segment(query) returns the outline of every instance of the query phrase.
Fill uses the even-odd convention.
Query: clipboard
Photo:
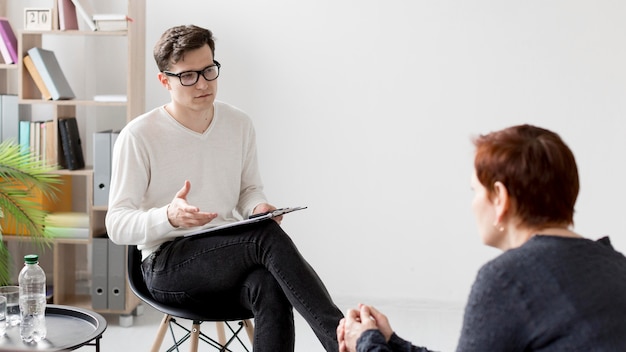
[[[297,206],[295,207],[289,207],[281,208],[268,212],[256,214],[251,215],[248,219],[241,220],[217,226],[204,228],[194,231],[185,234],[184,237],[194,236],[196,235],[205,234],[224,229],[235,227],[258,222],[266,220],[296,211],[306,209],[306,206]]]

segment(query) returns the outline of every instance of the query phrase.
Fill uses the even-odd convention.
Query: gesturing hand
[[[185,181],[184,186],[178,191],[168,207],[167,212],[168,220],[172,226],[185,228],[205,225],[217,217],[217,213],[201,212],[199,208],[198,208],[187,203],[187,196],[191,190],[191,185],[189,181]]]

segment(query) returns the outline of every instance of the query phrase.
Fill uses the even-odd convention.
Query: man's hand
[[[190,191],[191,185],[189,181],[185,181],[183,188],[177,192],[174,198],[167,208],[167,214],[170,224],[175,227],[186,228],[205,225],[217,217],[218,213],[201,212],[198,208],[187,203],[187,196]]]
[[[257,214],[265,213],[273,211],[277,209],[276,207],[270,204],[266,203],[261,203],[256,206],[253,210],[252,215]],[[272,219],[275,221],[279,224],[281,224],[283,218],[282,214],[281,216],[275,217]]]

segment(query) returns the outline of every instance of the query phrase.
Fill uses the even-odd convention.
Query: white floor
[[[388,316],[393,328],[401,337],[411,340],[414,344],[427,347],[432,350],[441,351],[454,351],[461,325],[463,308],[461,304],[451,304],[435,302],[379,302],[375,305]],[[118,351],[149,351],[158,326],[163,315],[147,305],[143,305],[143,314],[134,317],[132,327],[123,327],[119,325],[119,317],[115,315],[105,315],[108,325],[101,341],[101,352]],[[296,352],[319,352],[323,350],[316,337],[303,319],[296,314]],[[210,323],[204,323],[201,330],[213,337],[214,325]],[[342,310],[353,307],[354,303],[342,303],[342,299],[336,302]],[[167,343],[172,341],[168,331],[161,351],[166,351],[169,346],[165,347]],[[95,351],[94,346],[84,346],[76,351],[82,352]],[[201,344],[199,351],[214,351],[205,345]],[[188,351],[188,345],[183,345],[179,350]],[[243,349],[233,348],[233,351],[243,351]],[[180,334],[181,330],[175,330],[176,334]],[[244,332],[243,337],[248,339]]]

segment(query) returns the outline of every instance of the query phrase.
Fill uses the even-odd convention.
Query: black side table
[[[8,327],[5,335],[0,337],[0,351],[66,351],[73,350],[86,345],[95,346],[96,352],[100,352],[100,340],[107,326],[107,322],[100,314],[84,309],[69,306],[55,305],[47,305],[46,310],[46,319],[47,335],[44,340],[37,343],[26,344],[22,341],[19,332],[19,326],[12,327]]]

